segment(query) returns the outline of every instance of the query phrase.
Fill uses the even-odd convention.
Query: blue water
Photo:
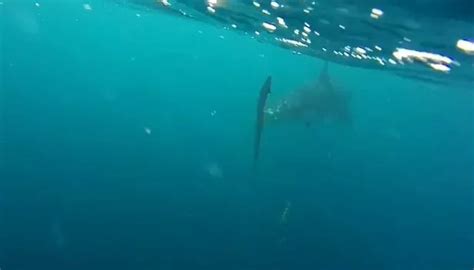
[[[84,1],[43,1],[3,1],[0,7],[1,34],[0,111],[0,264],[1,270],[58,269],[207,269],[251,270],[322,269],[377,269],[458,270],[474,268],[474,91],[402,79],[387,72],[361,69],[330,63],[330,75],[337,84],[351,91],[352,126],[317,123],[308,127],[300,123],[289,123],[265,129],[258,173],[251,171],[255,108],[259,89],[267,75],[273,75],[273,96],[282,95],[317,77],[323,65],[322,61],[263,43],[228,30],[159,13],[137,9],[111,1],[90,1],[91,10],[84,9]]]

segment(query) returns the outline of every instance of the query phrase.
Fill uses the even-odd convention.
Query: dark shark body
[[[267,126],[278,123],[302,122],[309,126],[314,122],[326,121],[328,120],[345,124],[352,124],[350,106],[349,108],[350,97],[347,93],[338,88],[334,87],[329,76],[327,62],[326,62],[317,80],[311,84],[296,90],[277,102],[274,106],[266,107],[266,102],[268,97],[271,92],[271,76],[268,77],[261,88],[257,104],[255,137],[254,146],[254,171],[256,168],[260,153],[260,145],[264,124]]]

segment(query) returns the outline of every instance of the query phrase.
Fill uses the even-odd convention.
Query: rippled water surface
[[[459,0],[453,1],[392,1],[388,0],[378,1],[356,1],[348,0],[326,1],[295,0],[265,1],[227,0],[161,0],[157,1],[147,0],[124,0],[128,4],[141,5],[153,9],[162,10],[176,15],[209,23],[240,32],[253,38],[289,49],[295,52],[354,66],[390,70],[398,75],[432,82],[458,84],[468,87],[473,83],[474,75],[473,55],[474,51],[474,10],[472,2]]]

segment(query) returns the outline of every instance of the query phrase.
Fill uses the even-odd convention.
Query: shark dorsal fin
[[[333,89],[333,88],[329,74],[328,69],[328,61],[325,61],[322,69],[319,76],[319,80],[318,83],[328,89]]]
[[[328,61],[325,61],[323,67],[320,72],[319,77],[319,82],[321,83],[330,81],[329,80],[328,63]]]

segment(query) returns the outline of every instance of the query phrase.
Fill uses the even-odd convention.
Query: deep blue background
[[[316,78],[322,65],[320,61],[269,46],[230,31],[101,1],[90,2],[93,10],[85,11],[81,1],[42,1],[39,8],[31,1],[4,1],[1,18],[1,41],[0,136],[0,269],[236,269],[472,269],[474,261],[474,170],[474,98],[472,92],[402,80],[386,73],[330,65],[330,73],[337,84],[352,92],[353,127],[347,127],[321,123],[308,128],[302,124],[290,123],[266,129],[263,138],[261,167],[257,177],[251,173],[254,114],[259,87],[267,75],[274,75],[274,88],[270,102],[299,86]],[[214,177],[207,171],[211,163],[222,169],[222,177]],[[288,209],[287,223],[281,217],[286,205]]]

